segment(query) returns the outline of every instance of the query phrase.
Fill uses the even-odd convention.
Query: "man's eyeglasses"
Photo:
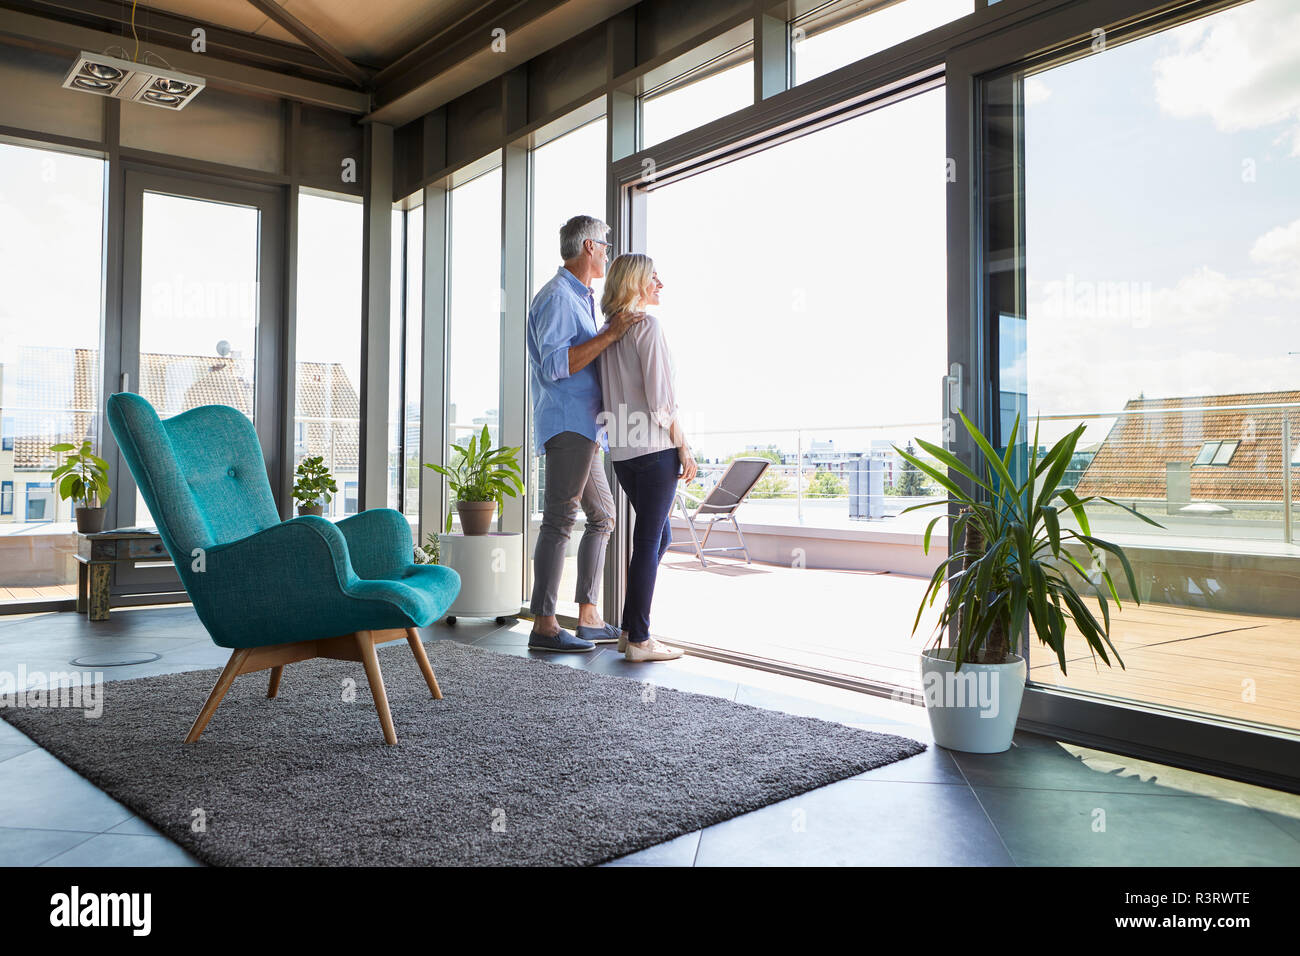
[[[592,239],[593,243],[598,243],[605,247],[606,254],[612,253],[613,247],[612,242],[596,239]]]

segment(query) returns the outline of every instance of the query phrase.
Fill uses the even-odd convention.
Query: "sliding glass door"
[[[941,384],[949,366],[946,297],[944,90],[936,81],[842,121],[779,141],[739,159],[692,175],[666,175],[635,190],[633,207],[644,212],[645,246],[664,285],[659,315],[674,359],[679,410],[700,471],[685,491],[696,503],[715,491],[736,458],[766,459],[766,471],[736,511],[746,550],[697,557],[690,528],[679,513],[673,520],[674,544],[659,572],[652,632],[732,654],[892,687],[916,688],[919,642],[910,630],[928,576],[943,558],[946,540],[938,533],[928,555],[919,546],[930,513],[904,511],[938,494],[895,450],[943,440]],[[740,548],[741,536],[720,522],[706,546]]]
[[[1030,646],[1030,677],[1042,687],[1190,715],[1294,731],[1300,728],[1300,600],[1300,557],[1295,486],[1300,480],[1300,343],[1295,315],[1300,289],[1300,73],[1295,66],[1296,6],[1286,0],[1257,0],[1128,42],[1094,42],[1071,56],[991,78],[983,87],[984,154],[990,230],[986,246],[988,346],[997,357],[1003,441],[1015,416],[1041,426],[1040,447],[1082,424],[1086,429],[1067,480],[1079,494],[1111,497],[1159,522],[1157,529],[1101,502],[1092,509],[1093,533],[1124,546],[1135,568],[1138,594],[1127,594],[1112,631],[1123,668],[1095,663],[1081,638],[1074,642],[1064,672],[1054,659]],[[1030,454],[1021,432],[1019,461]]]

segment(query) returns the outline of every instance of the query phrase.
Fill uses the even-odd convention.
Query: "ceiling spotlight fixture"
[[[62,83],[66,88],[138,102],[173,110],[183,109],[204,87],[206,82],[203,78],[185,74],[148,63],[137,63],[101,54],[82,51]]]

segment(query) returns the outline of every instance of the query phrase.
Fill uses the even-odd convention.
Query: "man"
[[[529,648],[557,652],[586,652],[597,643],[617,643],[621,629],[604,622],[596,606],[607,544],[614,525],[614,503],[598,451],[608,449],[607,436],[599,421],[602,397],[596,358],[645,316],[618,314],[598,329],[592,280],[603,277],[611,249],[606,223],[589,216],[575,216],[560,229],[561,267],[533,299],[528,316],[528,350],[536,453],[546,456],[545,495],[542,523],[534,554],[534,585],[530,606],[534,619]],[[555,616],[557,593],[570,534],[579,504],[587,517],[579,548],[577,594],[579,621],[575,634],[560,627]]]

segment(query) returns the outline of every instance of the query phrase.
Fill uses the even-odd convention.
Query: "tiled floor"
[[[959,755],[933,747],[917,756],[758,810],[617,861],[618,865],[848,864],[853,865],[1143,865],[1300,864],[1300,797],[1063,744],[1022,733],[1010,753],[988,756]],[[183,850],[0,720],[0,865],[183,865],[195,863]],[[72,613],[0,618],[0,671],[67,669],[71,658],[98,649],[150,650],[163,656],[153,663],[105,670],[108,680],[222,665],[227,654],[208,640],[189,607],[116,610],[108,622],[93,625]],[[698,658],[653,665],[630,665],[603,646],[590,655],[560,655],[558,662],[767,707],[930,740],[923,710],[900,703]],[[458,640],[503,653],[527,655],[528,621],[509,628],[474,622],[428,629],[428,638]]]

